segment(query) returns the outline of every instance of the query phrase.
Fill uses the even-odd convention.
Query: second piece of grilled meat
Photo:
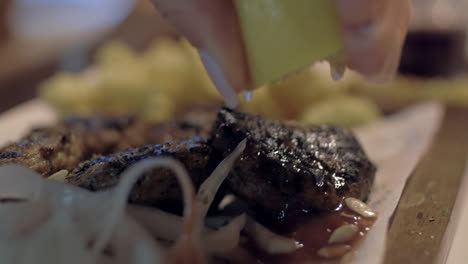
[[[0,165],[10,163],[16,163],[30,168],[46,176],[63,169],[71,170],[81,161],[89,158],[96,153],[108,153],[124,149],[130,146],[135,146],[145,144],[141,136],[145,128],[142,123],[132,116],[128,116],[116,118],[110,118],[98,116],[88,118],[73,118],[67,119],[54,126],[34,129],[29,134],[18,141],[10,144],[0,149]]]
[[[171,140],[191,139],[197,136],[208,137],[211,126],[217,114],[204,109],[188,113],[183,113],[173,121],[154,124],[148,124],[131,115],[118,117],[111,117],[95,115],[88,117],[75,117],[66,119],[53,126],[34,129],[25,137],[0,149],[0,164],[15,163],[31,168],[44,176],[48,176],[62,169],[71,170],[81,162],[90,158],[94,155],[108,154],[134,147],[162,143]]]
[[[175,142],[173,141],[162,144],[152,145],[136,148],[106,156],[101,156],[85,162],[81,164],[66,178],[66,182],[94,191],[108,188],[114,186],[119,182],[121,174],[127,168],[141,160],[152,157],[171,157],[179,161],[184,164],[196,188],[198,188],[202,182],[211,172],[208,167],[209,149],[204,140],[199,137],[191,140],[179,141]],[[169,169],[163,168],[157,168],[146,173],[140,177],[137,183],[131,192],[129,200],[142,205],[159,206],[162,204],[172,204],[182,200],[182,196],[177,179]]]

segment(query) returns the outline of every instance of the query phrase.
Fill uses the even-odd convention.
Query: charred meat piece
[[[185,112],[177,116],[174,121],[170,121],[159,124],[151,125],[147,134],[148,139],[146,141],[150,144],[154,142],[161,143],[173,140],[188,140],[197,137],[208,138],[213,124],[216,119],[216,110],[212,111],[209,109],[197,108],[189,112]]]
[[[62,169],[72,170],[81,162],[90,158],[94,155],[107,154],[125,150],[132,147],[161,143],[172,140],[190,139],[199,136],[208,137],[212,124],[216,117],[216,113],[200,110],[193,113],[183,113],[176,120],[157,124],[146,124],[133,116],[112,117],[98,116],[69,118],[54,126],[35,129],[18,141],[0,149],[0,164],[15,163],[28,167],[40,173],[44,176],[48,176]]]
[[[374,178],[375,168],[366,156],[359,143],[350,131],[332,126],[317,126],[305,128],[297,125],[283,123],[276,121],[268,121],[260,117],[222,108],[219,113],[210,141],[214,156],[224,157],[234,149],[244,138],[248,139],[247,147],[236,166],[227,179],[228,188],[238,196],[246,201],[253,212],[260,216],[282,220],[285,216],[303,211],[334,210],[342,201],[343,197],[353,197],[364,200],[368,197]]]
[[[199,187],[203,180],[212,172],[208,170],[209,153],[210,149],[202,138],[196,138],[192,140],[173,142],[168,142],[163,144],[146,146],[106,156],[101,156],[85,162],[81,164],[66,178],[66,182],[94,191],[105,189],[114,186],[119,182],[121,173],[130,166],[141,160],[151,157],[157,157],[166,156],[174,158],[184,164],[190,175],[195,186]],[[163,168],[158,168],[145,173],[139,180],[131,192],[129,200],[138,204],[156,206],[161,204],[181,201],[181,192],[176,178],[170,170]]]
[[[108,153],[134,146],[144,144],[141,135],[144,129],[142,123],[133,117],[108,118],[96,116],[88,118],[73,118],[65,120],[54,126],[34,129],[29,134],[18,141],[6,146],[0,150],[0,165],[10,163],[15,163],[23,165],[32,169],[46,176],[62,169],[72,170],[81,161],[89,158],[96,153]]]

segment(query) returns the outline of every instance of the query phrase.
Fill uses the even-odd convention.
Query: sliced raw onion
[[[85,246],[95,237],[97,226],[105,226],[102,220],[108,211],[95,209],[104,207],[107,201],[98,195],[70,185],[43,179],[33,171],[16,165],[0,166],[0,176],[1,188],[3,196],[9,198],[12,193],[26,199],[24,203],[8,203],[0,205],[0,214],[4,216],[0,220],[0,263],[22,264],[37,263],[57,264],[62,263],[82,264],[111,263],[135,263],[140,264],[159,263],[161,252],[150,235],[132,219],[124,215],[118,219],[119,225],[118,231],[114,233],[110,245],[115,248],[119,248],[117,254],[111,258],[107,256],[94,254]],[[9,190],[10,185],[15,192]],[[137,253],[141,257],[134,257]],[[88,220],[93,217],[93,221]]]
[[[219,187],[233,166],[235,162],[245,148],[245,140],[240,144],[239,144],[233,152],[225,158],[210,176],[202,185],[195,201],[193,209],[189,215],[185,215],[184,224],[182,228],[182,233],[179,239],[165,261],[165,263],[187,263],[202,264],[206,262],[204,255],[206,250],[203,246],[203,242],[201,238],[201,232],[203,228],[204,219],[208,209]]]
[[[235,148],[235,150],[224,159],[207,179],[203,183],[200,187],[197,196],[197,202],[201,218],[205,218],[208,210],[220,186],[225,179],[228,175],[234,164],[245,149],[246,145],[246,138]]]
[[[245,227],[246,217],[244,214],[235,218],[225,226],[214,232],[207,233],[205,245],[204,245],[208,253],[219,256],[222,256],[227,253],[231,252],[239,245],[240,235],[241,230]]]
[[[284,237],[274,233],[263,226],[250,217],[247,217],[246,222],[245,230],[249,237],[253,239],[260,248],[271,254],[277,254],[290,253],[302,247],[303,245],[297,241],[289,238]]]
[[[53,213],[54,208],[44,201],[32,201],[30,202],[18,203],[4,204],[0,206],[0,239],[4,239],[8,240],[13,239],[19,239],[28,237],[32,232],[48,221]]]
[[[102,251],[109,240],[112,234],[115,229],[119,219],[125,214],[125,209],[127,205],[127,199],[132,188],[139,178],[145,171],[159,167],[167,167],[173,170],[181,186],[182,190],[185,207],[185,215],[191,215],[194,193],[194,189],[189,176],[182,164],[176,160],[169,158],[161,157],[159,158],[154,158],[146,159],[134,165],[122,173],[121,177],[121,181],[115,189],[114,192],[113,204],[111,208],[109,208],[109,213],[104,221],[107,225],[97,239],[93,249],[95,253]]]
[[[138,264],[155,263],[176,263],[180,260],[187,260],[191,262],[204,263],[204,253],[221,254],[237,249],[240,233],[245,223],[245,216],[238,217],[226,226],[215,231],[204,228],[203,219],[217,191],[245,147],[244,140],[218,167],[202,186],[199,198],[195,200],[193,186],[187,173],[180,163],[168,158],[147,159],[130,168],[123,173],[121,182],[116,188],[99,193],[94,193],[60,182],[43,179],[36,173],[21,166],[11,165],[0,167],[0,197],[24,199],[25,203],[9,203],[0,205],[0,212],[9,215],[0,220],[0,263],[22,264],[27,263],[45,263],[56,264],[65,262],[75,264],[134,263]],[[169,254],[165,254],[144,229],[132,218],[126,215],[127,199],[132,187],[143,172],[154,167],[168,167],[173,170],[181,185],[185,206],[184,219],[160,211],[155,218],[163,221],[157,232],[174,239],[176,230],[180,232],[176,245]],[[102,255],[103,250],[108,247],[114,250],[112,256]],[[201,232],[207,237],[202,241]]]
[[[130,205],[127,209],[129,215],[136,219],[140,223],[152,234],[157,238],[169,241],[175,241],[179,235],[182,225],[183,221],[182,217],[154,208],[150,208],[139,206],[134,205]]]
[[[42,187],[43,181],[41,176],[35,172],[29,169],[19,165],[13,164],[8,164],[0,167],[0,199],[8,199],[31,200],[38,200],[42,192]]]

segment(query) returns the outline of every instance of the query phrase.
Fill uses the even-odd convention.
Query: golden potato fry
[[[308,68],[281,81],[276,83],[270,84],[269,87],[272,96],[284,109],[287,116],[292,119],[296,118],[303,109],[309,105],[335,93],[340,92],[341,86],[336,82],[332,82],[331,78],[327,79],[329,77],[317,72],[310,68]]]
[[[173,40],[168,38],[164,38],[157,41],[148,51],[143,54],[143,59],[148,72],[152,89],[160,90],[169,95],[176,105],[184,105],[188,99],[185,92],[186,88],[189,84],[189,78],[192,70],[192,66],[189,62],[188,54],[186,52],[179,41]]]
[[[109,41],[99,48],[96,54],[96,63],[97,67],[111,67],[115,66],[120,67],[120,66],[130,64],[137,60],[136,54],[124,43],[120,41]]]
[[[116,67],[112,68],[101,68],[100,74],[101,78],[98,84],[98,93],[96,96],[96,101],[98,102],[97,109],[104,112],[117,113],[133,112],[139,108],[146,95],[149,93],[151,89],[155,89],[151,84],[149,76],[146,71],[144,65],[140,63],[133,63],[133,65],[127,65],[120,70]]]
[[[305,125],[330,124],[348,127],[352,127],[365,124],[376,120],[380,118],[381,114],[377,106],[370,100],[364,97],[345,95],[340,95],[328,98],[306,108],[301,115],[299,119],[300,123]]]
[[[66,73],[60,73],[40,85],[39,90],[39,96],[43,98],[55,107],[56,107],[59,112],[65,114],[88,114],[92,112],[97,96],[97,84],[94,78],[81,78],[81,77]]]
[[[160,122],[168,120],[172,117],[176,110],[176,106],[172,101],[170,97],[162,93],[158,94],[155,93],[148,97],[143,106],[140,113],[144,120],[151,122]]]
[[[271,94],[271,90],[266,86],[258,88],[254,91],[251,100],[247,102],[241,98],[240,100],[241,104],[241,109],[251,113],[258,114],[270,119],[275,120],[282,120],[287,119],[287,114],[284,107],[279,103],[276,100]]]
[[[77,75],[69,74],[59,74],[44,83],[41,87],[41,96],[54,105],[62,114],[87,114],[96,112],[113,114],[138,113],[150,121],[161,121],[169,119],[175,112],[192,104],[220,102],[222,98],[214,86],[205,70],[197,52],[187,41],[161,38],[143,54],[137,55],[123,43],[111,42],[103,46],[97,54],[97,63],[93,71]],[[344,96],[335,98],[336,95],[344,94],[350,85],[359,84],[359,81],[345,77],[346,81],[336,82],[323,72],[327,67],[322,67],[322,72],[316,67],[312,69],[307,69],[284,80],[255,90],[251,102],[245,102],[240,98],[242,109],[259,114],[271,119],[290,120],[298,119],[305,123],[314,123],[329,122],[347,125],[359,124],[376,118],[379,114],[372,104],[364,99]]]

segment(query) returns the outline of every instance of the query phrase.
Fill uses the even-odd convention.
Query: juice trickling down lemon
[[[279,79],[296,72],[310,65],[314,62],[334,57],[341,52],[341,44],[336,11],[334,1],[328,0],[234,0],[244,40],[247,58],[254,88]],[[342,71],[339,66],[336,72],[337,78]]]

